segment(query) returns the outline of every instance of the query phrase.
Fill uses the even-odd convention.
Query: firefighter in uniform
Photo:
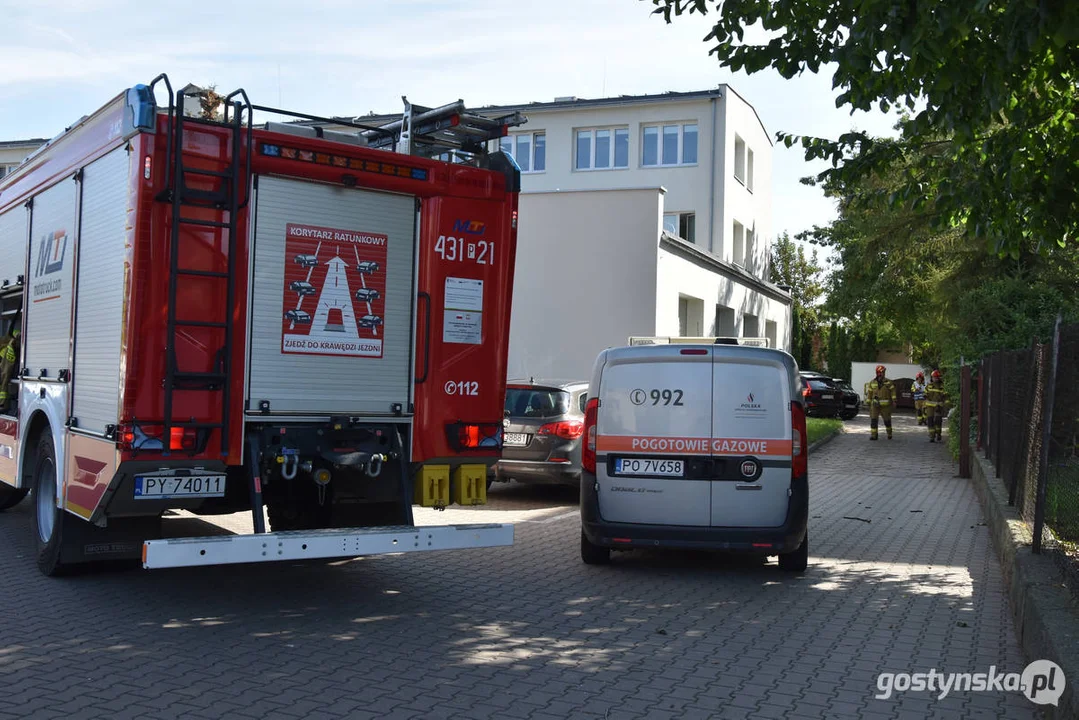
[[[913,397],[919,426],[926,424],[925,406],[925,395],[926,387],[924,373],[918,372],[914,383],[912,387]]]
[[[9,334],[0,341],[0,412],[7,413],[11,398],[10,387],[12,379],[16,373],[19,355],[20,332],[18,322],[12,324]]]
[[[943,415],[945,405],[947,401],[947,395],[944,390],[940,370],[934,370],[931,374],[931,381],[926,390],[925,408],[930,442],[941,441]]]
[[[885,377],[886,369],[883,365],[877,365],[875,378],[866,384],[866,397],[870,407],[871,432],[870,440],[874,441],[878,439],[878,417],[883,417],[888,439],[892,439],[893,434],[891,418],[892,410],[892,405],[895,399],[895,390],[893,382]]]

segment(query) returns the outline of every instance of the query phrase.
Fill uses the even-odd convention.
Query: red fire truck
[[[49,142],[0,183],[0,302],[6,342],[16,349],[10,399],[0,415],[0,510],[32,494],[31,522],[39,567],[50,576],[80,562],[132,558],[151,568],[335,557],[513,544],[511,525],[415,526],[412,507],[486,503],[486,472],[500,455],[520,171],[509,155],[486,148],[524,118],[518,115],[490,118],[467,111],[462,102],[431,109],[407,104],[401,120],[379,127],[253,105],[242,89],[214,102],[173,87],[163,74],[149,84],[132,87]],[[201,532],[178,537],[171,514],[211,527],[191,516],[250,512],[254,533]],[[255,112],[294,116],[292,121],[254,125]],[[156,103],[156,91],[168,92],[167,107]],[[433,159],[448,152],[461,162]]]

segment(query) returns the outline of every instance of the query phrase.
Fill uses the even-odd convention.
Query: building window
[[[766,329],[765,332],[765,337],[768,339],[770,348],[777,348],[777,322],[768,320],[765,324]]]
[[[703,332],[703,301],[697,298],[679,295],[678,309],[679,313],[679,336],[686,337],[701,337]]]
[[[545,172],[545,133],[531,133],[511,135],[501,138],[500,149],[512,155],[523,173],[532,172]]]
[[[11,166],[0,164],[0,178],[4,177],[9,173],[14,171],[17,166]]]
[[[663,218],[664,226],[664,230],[671,235],[679,237],[691,243],[695,243],[695,213],[666,213]]]
[[[756,338],[760,336],[759,325],[759,319],[757,316],[749,314],[743,314],[743,328],[742,337],[747,338]]]
[[[735,155],[734,159],[735,163],[734,171],[734,175],[737,180],[745,186],[747,183],[747,149],[744,140],[736,135],[735,138]],[[752,154],[750,150],[750,158]]]
[[[642,166],[671,166],[697,164],[698,128],[696,124],[670,124],[666,125],[645,126],[643,129]]]
[[[744,266],[745,258],[745,227],[739,222],[734,220],[733,227],[733,252],[731,261],[735,264]]]
[[[715,309],[715,320],[714,335],[720,337],[737,337],[737,329],[735,325],[736,319],[735,309],[716,304]]]
[[[753,230],[748,227],[745,231],[745,241],[744,260],[743,265],[748,268],[754,262],[755,242],[755,234]]]
[[[602,170],[628,167],[629,152],[628,148],[629,132],[628,128],[598,128],[576,130],[575,170]]]
[[[746,170],[746,187],[751,192],[753,191],[754,179],[754,154],[751,149],[747,149]]]

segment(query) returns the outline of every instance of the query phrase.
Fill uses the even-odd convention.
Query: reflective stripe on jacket
[[[930,384],[926,390],[926,406],[934,407],[945,404],[947,396],[945,392],[942,384]]]
[[[877,403],[879,405],[889,405],[895,400],[895,391],[893,381],[885,379],[882,383],[874,378],[866,386],[866,396],[868,401]]]

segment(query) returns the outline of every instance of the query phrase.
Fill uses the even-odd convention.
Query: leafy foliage
[[[803,247],[790,238],[787,233],[783,233],[773,242],[771,250],[772,254],[770,265],[772,282],[790,287],[792,298],[792,353],[801,368],[820,367],[819,358],[814,357],[814,341],[821,322],[819,306],[824,290],[822,269],[818,263],[816,250],[807,258]]]
[[[724,67],[753,73],[772,67],[788,79],[802,72],[833,68],[833,86],[841,91],[836,104],[858,110],[903,108],[911,114],[900,123],[900,140],[882,140],[854,131],[832,140],[779,134],[788,147],[800,141],[807,160],[826,159],[833,165],[818,178],[850,184],[902,163],[903,171],[887,199],[893,207],[932,211],[928,218],[935,230],[958,226],[968,236],[986,240],[992,249],[1013,255],[1073,243],[1079,227],[1079,135],[1076,130],[1079,94],[1079,3],[1067,0],[661,0],[651,0],[666,21],[685,13],[715,14],[716,22],[705,40]],[[747,42],[745,29],[758,24],[768,38],[759,44]]]

